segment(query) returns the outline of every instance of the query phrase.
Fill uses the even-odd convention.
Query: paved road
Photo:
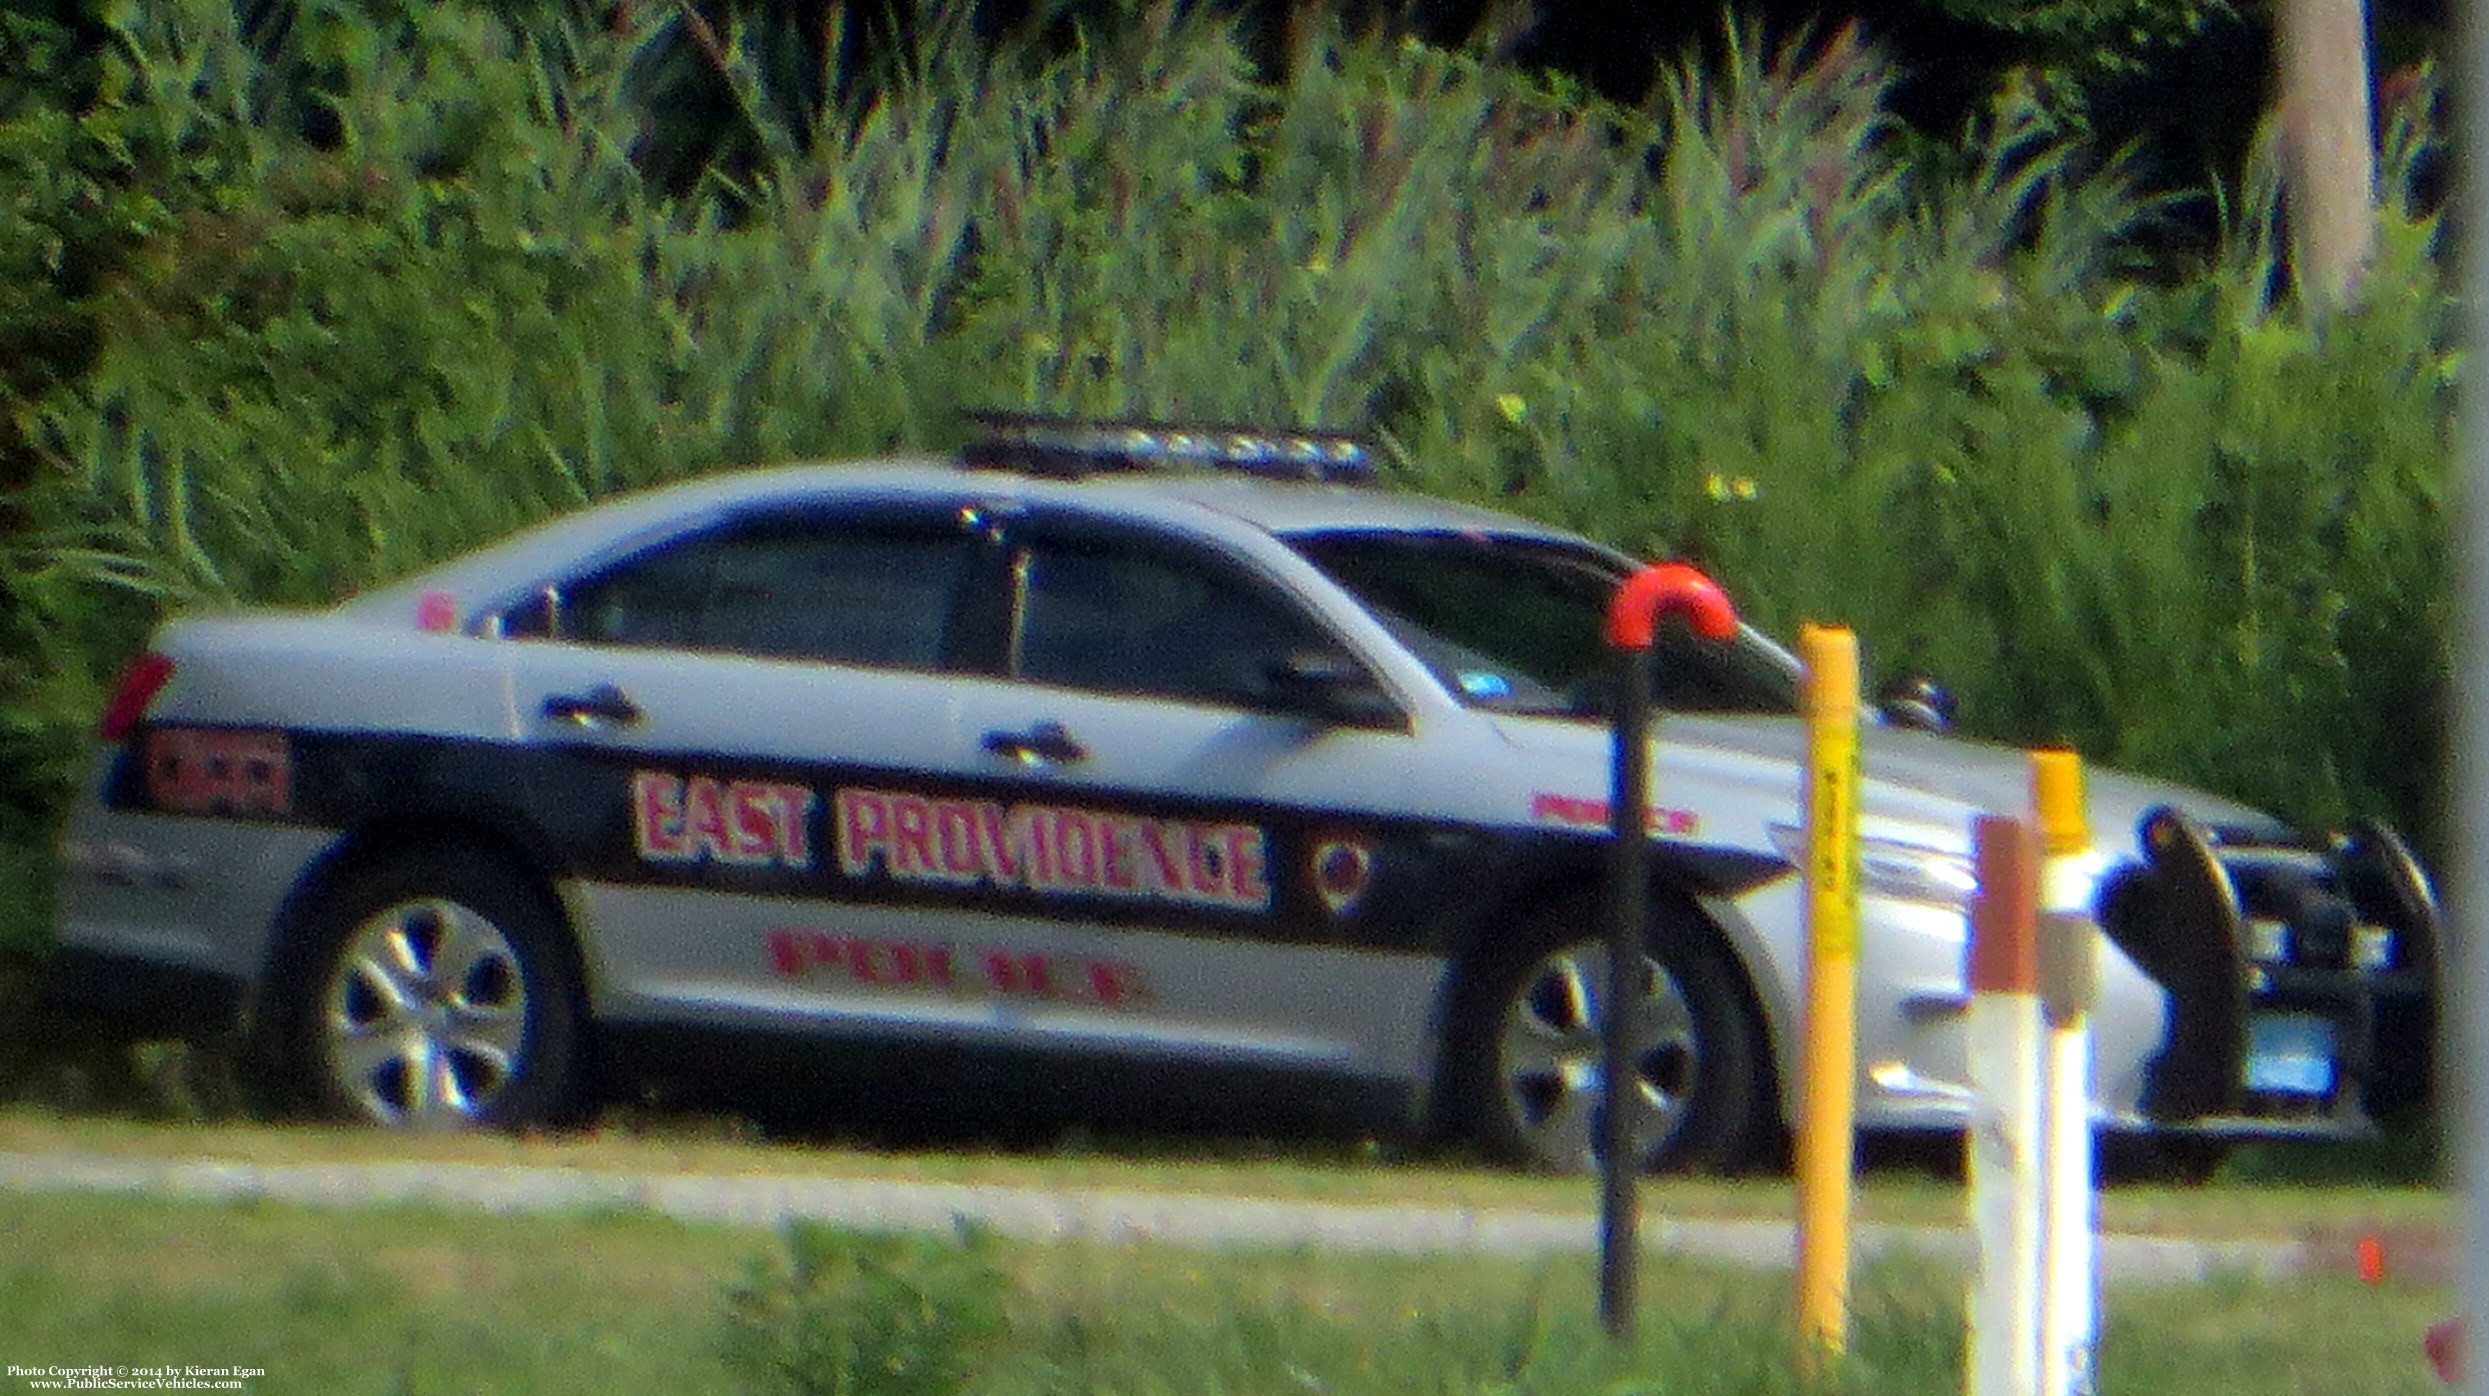
[[[1077,1190],[788,1175],[648,1175],[549,1167],[408,1163],[270,1164],[0,1152],[0,1188],[21,1191],[99,1191],[213,1199],[265,1198],[321,1206],[411,1202],[512,1213],[631,1207],[686,1220],[773,1228],[799,1216],[854,1226],[905,1229],[949,1228],[963,1217],[1021,1239],[1397,1253],[1467,1251],[1512,1256],[1591,1251],[1597,1243],[1591,1216],[1442,1206],[1348,1204],[1141,1191]],[[2112,1234],[2102,1239],[2102,1274],[2105,1283],[2182,1282],[2226,1274],[2273,1278],[2302,1271],[2317,1261],[2306,1244],[2281,1241],[2199,1241]],[[1795,1251],[1791,1226],[1781,1222],[1644,1217],[1641,1237],[1651,1252],[1759,1266],[1788,1266]],[[1857,1230],[1853,1252],[1861,1260],[1900,1252],[1959,1257],[1969,1249],[1964,1234],[1951,1229],[1866,1225]]]

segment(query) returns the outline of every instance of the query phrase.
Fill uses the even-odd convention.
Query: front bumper
[[[2145,1068],[2138,1112],[2152,1128],[2236,1137],[2336,1136],[2367,1131],[2373,1118],[2425,1102],[2429,1097],[2438,984],[2439,912],[2428,881],[2402,841],[2380,825],[2363,824],[2320,844],[2286,844],[2203,826],[2166,807],[2147,815],[2140,829],[2145,858],[2104,878],[2094,911],[2105,934],[2167,996],[2165,1035]]]

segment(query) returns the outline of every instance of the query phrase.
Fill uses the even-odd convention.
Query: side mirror
[[[1949,732],[1955,723],[1956,707],[1953,695],[1931,676],[1916,671],[1906,671],[1886,678],[1875,691],[1875,705],[1885,724],[1899,728],[1937,733]]]
[[[1264,670],[1264,706],[1271,710],[1304,716],[1330,724],[1362,726],[1397,725],[1402,715],[1387,694],[1363,669],[1339,653],[1316,649],[1299,649],[1271,661]]]

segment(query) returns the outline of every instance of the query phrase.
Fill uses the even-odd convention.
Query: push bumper
[[[2171,809],[2148,814],[2140,831],[2145,857],[2105,879],[2096,909],[2103,931],[2167,996],[2166,1035],[2145,1070],[2139,1114],[2152,1129],[2229,1137],[2340,1137],[2368,1132],[2375,1116],[2424,1102],[2429,1096],[2438,983],[2439,911],[2428,881],[2402,840],[2380,825],[2361,824],[2321,844],[2279,844],[2197,824]]]

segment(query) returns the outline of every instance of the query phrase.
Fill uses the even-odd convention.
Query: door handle
[[[567,723],[588,730],[636,724],[642,716],[642,710],[619,688],[611,684],[598,684],[584,693],[551,695],[543,700],[541,710],[545,719]]]
[[[1056,765],[1075,763],[1085,758],[1087,749],[1073,738],[1060,722],[1047,720],[1038,722],[1025,732],[990,731],[984,734],[982,744],[988,752],[1025,763],[1042,762]]]

